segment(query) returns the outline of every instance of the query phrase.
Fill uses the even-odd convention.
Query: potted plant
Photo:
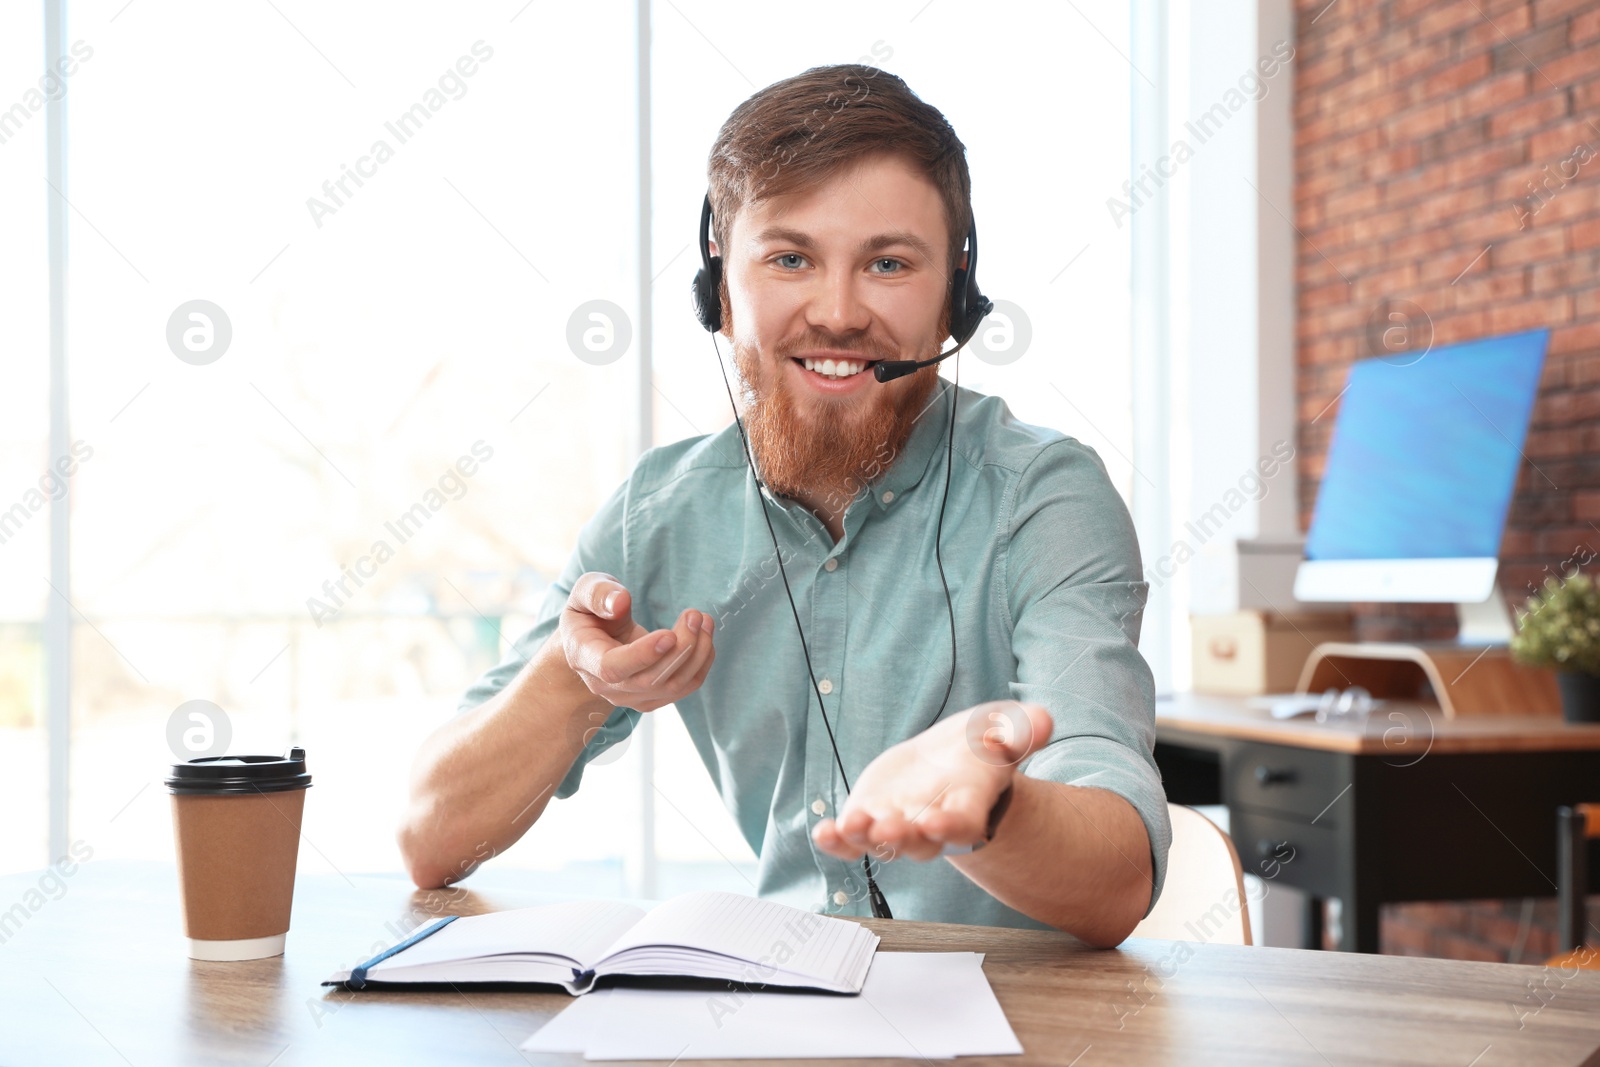
[[[1511,641],[1512,656],[1521,663],[1556,670],[1565,719],[1575,722],[1600,722],[1600,587],[1587,575],[1574,573],[1561,580],[1550,576],[1517,616],[1517,631]]]

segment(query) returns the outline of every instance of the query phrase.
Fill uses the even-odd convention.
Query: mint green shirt
[[[1094,450],[1058,432],[1019,422],[1000,399],[961,388],[942,554],[954,608],[959,655],[946,716],[991,699],[1042,703],[1054,717],[1053,739],[1022,766],[1029,777],[1113,791],[1134,805],[1149,834],[1157,892],[1164,876],[1171,831],[1154,759],[1154,680],[1136,645],[1147,591],[1131,519]],[[459,710],[476,707],[508,683],[554,630],[574,581],[585,571],[608,571],[631,590],[635,620],[647,629],[670,627],[686,607],[715,616],[716,660],[703,686],[675,705],[708,773],[759,862],[759,895],[828,914],[871,916],[861,867],[817,850],[809,831],[846,799],[739,438],[732,424],[718,433],[652,449],[583,529],[572,557],[511,653],[467,690]],[[955,387],[944,381],[898,457],[850,503],[838,543],[805,506],[776,496],[767,501],[827,712],[851,783],[877,754],[929,727],[943,697],[950,665],[949,623],[932,546],[945,479],[949,406]],[[999,902],[946,861],[899,859],[873,867],[896,918],[1038,928],[1041,924]],[[587,762],[628,735],[642,713],[618,707],[585,748],[554,795],[563,799],[578,790]]]

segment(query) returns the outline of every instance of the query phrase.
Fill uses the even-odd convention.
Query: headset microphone
[[[923,361],[900,360],[896,361],[880,361],[873,366],[874,377],[879,383],[887,382],[911,374],[920,369],[934,365],[954,354],[959,349],[954,349]]]
[[[951,349],[927,360],[880,361],[873,366],[874,376],[880,383],[903,377],[955,355],[974,336],[982,320],[994,306],[979,290],[976,283],[977,245],[975,223],[969,228],[967,266],[953,271],[950,289],[950,336],[956,343]],[[850,785],[817,680],[772,521],[764,503],[765,489],[757,473],[750,446],[719,351],[717,356],[747,465],[760,494],[757,498],[773,546],[775,557],[799,637],[805,662],[837,767],[847,795]],[[713,207],[707,192],[699,226],[699,242],[702,264],[692,283],[693,306],[697,320],[713,336],[722,329],[721,299],[722,257],[710,254],[709,239]],[[942,716],[952,694],[957,652],[953,606],[940,552],[943,520],[949,495],[959,369],[958,363],[956,384],[951,387],[951,409],[947,440],[946,477],[934,539],[935,557],[947,606],[951,662],[944,698],[929,727]],[[870,858],[864,854],[861,860],[866,879],[871,910],[875,918],[893,919],[888,903],[876,882]]]

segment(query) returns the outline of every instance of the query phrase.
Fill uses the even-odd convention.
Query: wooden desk
[[[570,1001],[566,994],[517,992],[344,993],[317,985],[329,972],[395,937],[388,925],[414,909],[438,910],[442,894],[414,892],[402,878],[304,874],[297,885],[294,920],[285,957],[242,963],[195,963],[182,955],[173,872],[167,865],[91,861],[66,880],[66,890],[12,927],[0,947],[0,1064],[136,1065],[481,1064],[536,1062],[580,1067],[580,1056],[523,1056],[515,1047]],[[1026,1052],[1022,1058],[992,1058],[993,1067],[1215,1063],[1293,1065],[1364,1061],[1485,1067],[1504,1065],[1600,1063],[1600,972],[1565,974],[1534,967],[1136,940],[1115,951],[1088,951],[1063,934],[874,920],[885,950],[984,950],[986,973]],[[452,909],[465,913],[537,903],[534,893],[494,889],[461,895]],[[38,874],[0,878],[0,904],[9,905],[40,884]],[[517,874],[489,871],[504,883]]]
[[[1193,804],[1226,803],[1232,832],[1244,869],[1306,891],[1312,898],[1308,916],[1314,944],[1320,942],[1321,899],[1334,896],[1342,901],[1342,948],[1373,953],[1379,949],[1379,906],[1388,902],[1554,896],[1556,889],[1556,807],[1600,798],[1600,726],[1525,718],[1446,718],[1422,705],[1390,702],[1365,720],[1317,724],[1309,717],[1281,722],[1237,699],[1183,695],[1157,703],[1157,756],[1171,801]]]

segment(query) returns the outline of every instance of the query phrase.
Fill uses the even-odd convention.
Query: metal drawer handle
[[[1270,839],[1262,838],[1257,841],[1256,849],[1259,856],[1264,859],[1272,858],[1282,863],[1291,862],[1297,854],[1298,850],[1292,843],[1286,840],[1274,841]]]
[[[1280,784],[1290,784],[1297,780],[1297,774],[1293,768],[1273,768],[1266,765],[1258,765],[1255,769],[1255,777],[1258,783],[1264,787]]]

